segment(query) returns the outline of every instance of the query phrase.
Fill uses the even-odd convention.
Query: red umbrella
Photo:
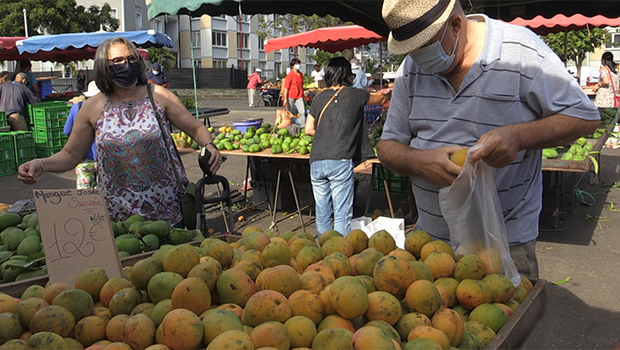
[[[509,22],[509,23],[522,26],[529,28],[536,33],[543,36],[552,33],[598,27],[608,27],[606,26],[616,27],[620,26],[620,18],[608,18],[601,15],[597,15],[592,17],[587,17],[581,14],[576,14],[572,16],[568,17],[562,14],[558,14],[550,18],[546,18],[539,15],[529,20],[524,19],[519,17]]]
[[[336,52],[378,42],[385,39],[382,36],[361,26],[354,25],[352,26],[330,27],[322,28],[302,33],[267,40],[265,46],[265,52],[275,51],[280,49],[299,46],[316,48],[328,52]]]

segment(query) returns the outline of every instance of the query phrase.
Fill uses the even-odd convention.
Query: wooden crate
[[[523,347],[527,339],[543,316],[546,308],[547,298],[545,287],[548,283],[542,279],[538,279],[537,281],[533,281],[534,287],[528,294],[517,310],[500,330],[495,337],[485,348],[485,350],[514,349],[519,349]]]

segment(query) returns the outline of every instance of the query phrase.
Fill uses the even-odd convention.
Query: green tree
[[[23,13],[22,8],[27,10],[28,34],[31,36],[39,34],[53,34],[83,32],[94,32],[102,29],[106,31],[116,31],[119,26],[119,21],[110,15],[111,7],[106,3],[101,7],[93,5],[87,8],[83,6],[77,6],[75,0],[2,0],[0,7],[0,36],[25,36]]]
[[[307,56],[312,59],[316,62],[316,63],[322,67],[328,60],[336,56],[335,54],[320,50],[316,50],[315,54],[311,54]]]
[[[159,48],[152,47],[148,49],[149,61],[152,63],[158,62],[165,70],[170,71],[170,69],[176,65],[177,58],[167,47]]]
[[[544,42],[556,53],[565,64],[569,61],[574,61],[577,68],[577,73],[580,79],[581,67],[588,53],[590,53],[603,46],[605,42],[609,41],[611,36],[606,30],[599,28],[585,29],[577,31],[573,31],[554,33],[541,37]]]
[[[301,15],[296,15],[286,14],[288,15],[264,16],[259,16],[259,29],[257,33],[260,38],[263,39],[274,37],[274,33],[278,32],[279,36],[284,36],[303,32],[325,27],[333,27],[354,24],[351,22],[344,22],[338,18],[328,15],[324,17],[321,17],[315,14],[311,16]]]

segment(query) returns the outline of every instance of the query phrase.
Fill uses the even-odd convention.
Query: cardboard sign
[[[86,189],[42,190],[32,190],[40,226],[41,239],[44,252],[50,283],[64,282],[73,287],[77,276],[86,269],[94,267],[101,267],[106,271],[108,278],[123,277],[122,266],[117,251],[104,199],[100,190],[92,189]]]

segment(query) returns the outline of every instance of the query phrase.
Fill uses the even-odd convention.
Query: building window
[[[138,30],[142,28],[142,14],[140,13],[136,13],[135,15],[135,19],[136,29]]]
[[[158,32],[163,33],[165,32],[164,28],[164,24],[162,20],[158,19],[155,19],[153,22],[154,29]]]
[[[238,33],[238,48],[246,49],[249,45],[248,46],[249,38],[249,34]]]
[[[275,62],[274,65],[274,70],[276,74],[282,73],[281,72],[281,66],[282,66],[281,62]]]
[[[237,61],[238,65],[238,69],[245,70],[243,69],[247,70],[249,66],[249,61],[241,60],[239,60]]]
[[[194,47],[200,47],[201,45],[201,35],[200,31],[193,31],[192,34],[192,42]]]
[[[213,31],[212,34],[212,45],[215,46],[226,47],[227,43],[226,32]]]
[[[616,48],[620,47],[620,34],[612,34],[611,37],[610,41],[607,41],[605,45],[606,48]]]
[[[237,20],[240,22],[249,22],[249,16],[246,14],[242,14],[238,16],[237,15]]]
[[[213,18],[215,18],[226,19],[226,15],[224,14],[216,16],[213,16]]]
[[[213,63],[213,68],[226,68],[227,66],[227,61],[225,60],[215,60],[214,58]]]
[[[110,16],[113,18],[118,19],[118,13],[116,8],[111,8],[110,11]]]
[[[136,7],[140,7],[140,4],[145,2],[141,1],[143,0],[134,0],[134,4]]]
[[[293,57],[298,57],[298,47],[290,47],[289,50],[289,54],[295,56]]]
[[[263,39],[259,37],[259,41],[258,46],[259,50],[264,50],[264,41]]]
[[[202,68],[202,61],[200,60],[195,60],[194,63],[195,67],[198,68]]]

